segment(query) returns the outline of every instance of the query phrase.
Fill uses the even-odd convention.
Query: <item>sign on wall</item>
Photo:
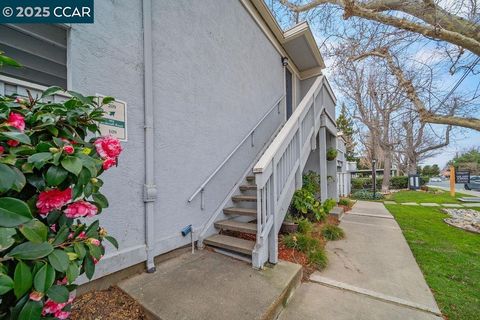
[[[470,171],[468,170],[456,170],[455,173],[455,183],[469,183],[470,181]]]
[[[100,122],[99,127],[102,137],[107,135],[115,137],[122,141],[127,141],[127,103],[118,99],[107,104],[102,107],[105,112],[104,121]],[[97,94],[98,97],[101,98],[105,97],[105,96]]]

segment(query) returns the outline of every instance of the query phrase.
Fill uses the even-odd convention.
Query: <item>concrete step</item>
[[[250,190],[257,190],[257,186],[253,184],[249,184],[245,185],[241,185],[239,188],[242,192]]]
[[[339,220],[341,220],[344,214],[344,212],[342,208],[337,206],[333,208],[332,209],[328,214],[338,219]]]
[[[257,224],[255,223],[251,223],[241,222],[233,220],[221,220],[223,221],[218,221],[214,224],[216,228],[226,230],[236,231],[241,232],[255,234],[257,231]]]
[[[302,269],[300,265],[280,260],[274,267],[266,266],[264,270],[255,270],[248,264],[208,250],[201,250],[192,254],[188,252],[180,256],[158,264],[156,273],[144,273],[134,276],[122,281],[118,284],[120,288],[138,302],[146,310],[148,320],[169,319],[196,320],[200,319],[217,320],[238,320],[253,319],[272,320],[277,319],[280,312],[294,293],[295,288],[299,285],[302,277]],[[303,319],[319,319],[318,313],[313,317]]]
[[[246,179],[248,182],[254,182],[255,180],[255,176],[253,175],[251,176],[247,176]]]
[[[232,199],[235,202],[256,202],[257,200],[257,199],[256,195],[236,195],[238,196],[233,196]]]
[[[255,242],[234,237],[225,235],[215,234],[205,239],[204,242],[207,246],[208,245],[225,249],[244,254],[251,255],[255,244]]]
[[[237,215],[246,216],[257,217],[257,213],[256,209],[240,208],[234,207],[230,207],[228,208],[224,208],[223,210],[224,214],[231,215]]]

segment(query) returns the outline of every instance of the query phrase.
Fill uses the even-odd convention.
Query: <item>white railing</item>
[[[3,75],[0,75],[0,95],[11,95],[15,94],[24,97],[28,97],[28,93],[29,91],[33,98],[40,97],[43,91],[45,91],[48,87],[30,82],[18,79]],[[48,100],[52,100],[54,102],[62,102],[72,97],[65,92],[62,93],[56,94],[52,97],[48,97]]]
[[[278,239],[277,235],[288,208],[295,189],[301,187],[303,170],[311,151],[316,148],[316,136],[320,127],[322,113],[325,108],[324,94],[331,94],[322,88],[327,83],[324,77],[320,76],[315,81],[292,115],[260,159],[254,167],[253,170],[257,187],[257,239],[252,258],[253,267],[261,268],[267,260],[273,263],[277,262]]]
[[[237,152],[244,144],[247,140],[251,140],[251,146],[254,147],[255,146],[254,139],[254,135],[256,131],[267,117],[271,114],[273,110],[277,110],[279,115],[281,112],[281,106],[284,102],[285,95],[282,95],[270,108],[264,115],[236,146],[227,156],[215,169],[202,183],[194,192],[189,198],[186,202],[190,203],[200,194],[201,198],[200,203],[201,210],[204,210],[204,192],[207,185],[224,166]]]
[[[348,172],[338,172],[337,175],[337,192],[338,196],[342,197],[346,197],[349,196],[350,192],[351,178],[350,179],[351,174]]]

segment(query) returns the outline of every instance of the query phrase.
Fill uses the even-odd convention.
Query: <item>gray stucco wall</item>
[[[255,133],[254,147],[248,140],[205,189],[205,210],[200,210],[200,196],[188,205],[187,199],[284,93],[284,75],[279,54],[238,0],[170,1],[153,1],[153,31],[155,130],[156,182],[158,194],[155,210],[155,254],[160,254],[189,243],[190,239],[180,236],[180,229],[191,223],[198,232],[224,199],[242,174],[254,160],[261,148],[284,120],[284,110],[272,112]],[[145,260],[145,218],[143,198],[144,169],[143,66],[143,39],[141,1],[95,1],[96,23],[91,25],[73,25],[69,37],[69,85],[71,89],[86,93],[111,95],[128,103],[128,142],[122,143],[124,150],[118,168],[112,169],[105,174],[104,194],[109,198],[110,206],[101,216],[101,222],[120,242],[120,252],[108,247],[106,256],[97,267],[96,278]]]
[[[120,244],[119,252],[109,245],[106,257],[97,266],[96,276],[116,271],[145,259],[144,205],[142,196],[144,179],[143,78],[143,51],[141,0],[125,1],[95,1],[95,24],[74,24],[70,30],[68,54],[69,58],[68,71],[70,76],[69,88],[89,95],[100,94],[113,96],[128,103],[128,127],[129,141],[122,144],[124,151],[120,159],[118,168],[112,168],[102,176],[105,182],[103,192],[108,198],[111,206],[100,215],[101,222],[113,236],[117,238]]]
[[[255,147],[251,147],[248,140],[205,189],[205,210],[200,210],[200,195],[191,203],[186,203],[189,197],[235,147],[284,92],[283,71],[280,56],[238,0],[170,1],[153,2],[153,16],[162,18],[153,20],[154,50],[154,93],[156,132],[156,149],[157,167],[156,175],[159,197],[156,207],[155,225],[156,243],[155,253],[159,254],[188,243],[191,239],[180,236],[180,229],[189,224],[193,225],[195,230],[200,231],[237,181],[254,159],[261,147],[280,124],[285,115],[273,111],[255,135]]]

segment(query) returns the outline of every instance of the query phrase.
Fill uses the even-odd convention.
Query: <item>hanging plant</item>
[[[327,151],[327,152],[326,156],[328,161],[332,161],[336,159],[338,152],[335,148],[329,148]]]
[[[61,103],[43,102],[64,90],[53,86],[44,92],[38,100],[29,94],[28,98],[0,96],[0,319],[65,319],[69,317],[69,312],[73,298],[72,293],[76,288],[74,282],[81,273],[91,280],[95,271],[95,266],[105,253],[104,240],[108,241],[118,248],[117,241],[101,228],[98,220],[88,225],[81,218],[95,217],[108,207],[108,199],[100,192],[103,182],[100,178],[104,171],[116,165],[122,148],[118,140],[111,137],[100,137],[87,140],[87,135],[98,132],[98,123],[103,115],[102,105],[115,100],[108,96],[98,104],[95,97],[87,97],[69,90],[70,99]]]

